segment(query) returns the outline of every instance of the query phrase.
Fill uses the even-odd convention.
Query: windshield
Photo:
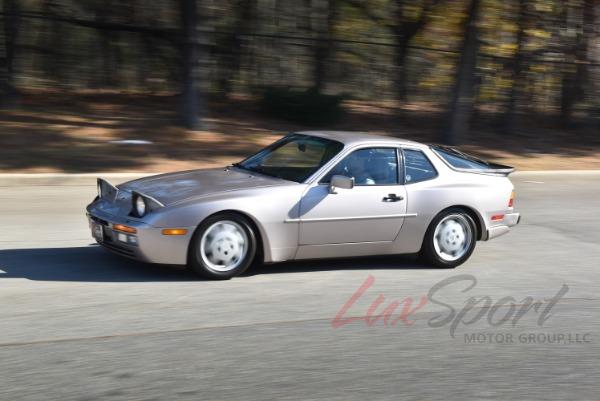
[[[343,149],[344,145],[339,142],[312,136],[297,134],[290,134],[240,163],[233,164],[235,167],[295,182],[303,182],[311,176]]]

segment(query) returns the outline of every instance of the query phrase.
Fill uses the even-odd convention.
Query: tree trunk
[[[409,41],[404,35],[397,37],[397,41],[395,49],[395,59],[396,73],[394,81],[395,90],[397,99],[400,104],[404,104],[407,100],[407,91],[406,62],[406,58],[408,49]]]
[[[396,21],[394,25],[394,33],[396,42],[395,51],[395,61],[396,73],[393,81],[395,89],[397,101],[401,104],[405,103],[407,98],[406,75],[405,63],[410,39],[407,38],[404,17],[404,0],[396,0]]]
[[[242,0],[237,6],[235,10],[235,21],[232,32],[225,42],[223,69],[219,84],[222,93],[226,96],[230,94],[233,90],[235,78],[241,75],[242,62],[244,57],[244,53],[249,50],[244,47],[243,34],[252,32],[256,9],[256,0]]]
[[[37,35],[37,41],[41,53],[34,58],[35,66],[41,71],[44,78],[55,81],[60,81],[57,76],[61,70],[60,67],[61,57],[60,52],[62,46],[59,40],[61,38],[60,29],[60,23],[53,18],[42,22],[42,26]],[[45,0],[42,4],[41,9],[42,14],[55,17],[56,13],[54,0]]]
[[[512,83],[510,91],[509,99],[505,115],[504,128],[505,133],[510,134],[515,131],[518,102],[521,93],[522,83],[522,74],[524,58],[523,50],[525,37],[525,31],[527,7],[527,0],[519,0],[519,15],[518,20],[517,47],[515,56],[513,61],[512,76]]]
[[[562,87],[560,111],[561,111],[560,118],[560,124],[564,129],[570,126],[572,121],[571,120],[572,112],[574,105],[576,97],[576,85],[575,74],[569,71],[563,73],[561,84]]]
[[[110,30],[102,30],[98,32],[99,37],[100,57],[99,75],[98,86],[104,88],[113,87],[115,86],[114,75],[113,50],[113,32]],[[112,0],[106,0],[103,4],[99,5],[97,11],[96,9],[95,21],[99,23],[107,23],[109,19],[109,15],[114,5]]]
[[[576,65],[574,70],[564,71],[562,81],[561,108],[561,125],[566,128],[572,124],[572,114],[576,103],[584,98],[587,69],[585,64],[588,60],[588,47],[589,31],[586,25],[593,23],[593,12],[594,6],[593,2],[589,0],[585,0],[579,11],[582,13],[576,18],[567,12],[566,19],[566,28],[575,30],[577,32],[571,56]]]
[[[473,107],[475,90],[475,76],[477,55],[478,51],[477,24],[480,2],[480,0],[471,0],[469,5],[461,56],[458,65],[456,79],[451,102],[449,125],[444,136],[445,142],[452,145],[462,143],[468,134],[470,119],[473,111]]]
[[[333,50],[333,42],[335,22],[337,17],[337,0],[313,0],[313,4],[317,3],[317,11],[316,15],[325,15],[327,19],[318,22],[318,34],[314,56],[314,64],[313,89],[318,93],[322,93],[325,88],[327,80],[327,65]]]
[[[416,20],[407,20],[405,14],[405,6],[410,3],[405,0],[396,0],[396,6],[395,23],[392,28],[395,38],[395,53],[394,57],[396,72],[394,79],[394,84],[397,101],[401,104],[405,103],[408,98],[408,83],[406,61],[410,44],[414,37],[424,28],[427,23],[429,14],[434,6],[438,4],[440,0],[424,0],[421,4],[421,16]]]
[[[19,0],[4,0],[3,4],[4,22],[3,37],[4,35],[4,54],[0,54],[0,106],[10,106],[15,102],[17,95],[17,91],[14,82],[14,64],[16,56],[16,44],[19,31],[20,19],[20,13]]]
[[[100,34],[100,43],[102,62],[102,73],[101,86],[105,88],[111,86],[112,67],[111,66],[111,55],[110,46],[111,48],[110,39],[110,33],[106,31],[102,31]]]
[[[197,33],[198,18],[197,13],[196,0],[181,0],[182,46],[182,84],[181,109],[181,119],[184,126],[190,129],[198,129],[200,124],[199,111],[199,96],[197,84],[199,65],[197,43]]]
[[[579,100],[584,100],[590,88],[593,88],[593,82],[591,82],[592,71],[590,65],[589,65],[592,61],[590,57],[590,44],[594,39],[595,31],[597,28],[595,25],[595,16],[594,12],[596,1],[594,0],[584,0],[583,7],[583,24],[580,41],[578,48],[578,58],[580,62],[577,65],[576,79],[578,90]],[[594,115],[594,109],[590,114]]]
[[[595,13],[595,10],[598,10],[595,0],[586,0],[585,6],[584,23],[585,24],[584,28],[588,42],[597,41],[600,34],[600,24],[598,20],[600,16]],[[598,73],[598,65],[593,66],[588,66],[587,84],[592,92],[593,90],[592,96],[597,100],[600,99],[600,91],[597,85],[592,85],[592,81],[594,76],[594,68]],[[592,124],[600,131],[600,104],[596,100],[595,106],[592,99],[592,109],[590,113],[591,114]],[[593,59],[588,48],[587,61],[597,63],[597,59]]]

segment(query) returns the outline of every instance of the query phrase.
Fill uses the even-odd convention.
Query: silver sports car
[[[507,177],[514,169],[486,162],[449,147],[424,144],[388,137],[342,132],[300,132],[288,135],[243,161],[224,168],[180,172],[147,177],[115,186],[103,179],[98,179],[98,197],[86,208],[92,234],[98,243],[119,255],[154,263],[186,265],[205,277],[221,279],[230,278],[243,272],[255,261],[266,263],[305,259],[418,253],[429,264],[440,267],[456,267],[469,258],[478,240],[488,240],[506,233],[519,222],[521,216],[513,211],[514,187]]]

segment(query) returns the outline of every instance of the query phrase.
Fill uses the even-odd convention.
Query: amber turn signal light
[[[514,189],[511,193],[511,195],[508,205],[508,207],[513,207],[514,203],[515,196],[515,192]]]
[[[187,234],[188,230],[186,229],[176,228],[172,228],[170,229],[163,229],[162,232],[163,235],[183,235]]]
[[[127,226],[120,224],[114,224],[113,226],[113,230],[119,231],[131,234],[133,234],[137,233],[137,230],[135,228]]]

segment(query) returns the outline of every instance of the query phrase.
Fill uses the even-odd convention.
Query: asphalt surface
[[[123,260],[91,244],[83,209],[95,194],[94,179],[52,180],[0,179],[0,400],[398,400],[597,400],[600,393],[600,207],[600,174],[584,174],[528,174],[515,176],[518,210],[524,214],[521,224],[508,235],[479,245],[470,261],[455,270],[433,270],[408,257],[378,258],[278,264],[262,267],[244,276],[225,282],[202,281],[184,271]],[[359,318],[336,326],[334,317],[369,276],[371,285],[342,316]],[[400,314],[407,296],[415,309],[431,289],[447,278],[456,281],[435,291],[436,303],[427,300],[414,314]],[[396,301],[401,303],[388,320],[365,320],[370,306],[380,294],[386,297],[371,316],[380,315],[386,307]],[[502,322],[502,315],[514,318],[528,296],[543,303],[518,319]],[[473,309],[463,309],[472,296],[477,303]],[[447,323],[451,306],[456,314]]]

